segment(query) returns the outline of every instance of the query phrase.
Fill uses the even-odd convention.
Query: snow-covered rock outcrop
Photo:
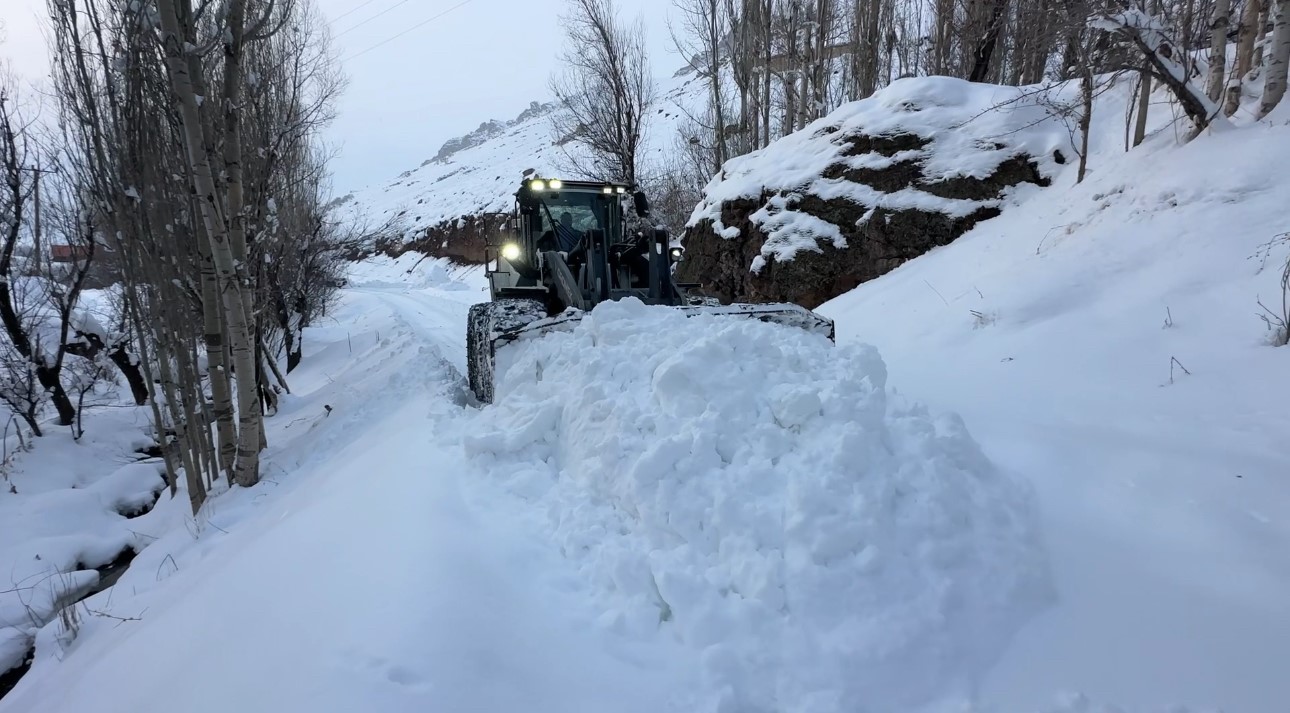
[[[701,283],[707,293],[727,299],[796,302],[812,308],[959,236],[979,222],[999,215],[1011,189],[1023,183],[1045,185],[1057,164],[1075,157],[1067,131],[1027,89],[978,84],[945,77],[903,79],[865,100],[849,103],[823,118],[757,152],[730,160],[710,183],[687,225],[687,256],[678,273],[683,280]]]

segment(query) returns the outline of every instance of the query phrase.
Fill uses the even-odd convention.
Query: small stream
[[[85,571],[93,568],[99,575],[97,582],[83,590],[73,593],[74,598],[56,607],[50,621],[57,617],[59,611],[68,606],[73,606],[114,586],[126,572],[138,553],[133,547],[126,547],[118,553],[112,561],[94,568],[80,566],[74,571]],[[34,641],[31,641],[21,664],[0,674],[0,699],[4,698],[14,688],[30,669],[34,660],[35,650]],[[118,511],[125,519],[134,519],[145,515],[155,507],[165,489],[164,481],[155,492],[155,496],[151,504],[127,511]],[[151,458],[146,457],[140,462],[145,462]]]

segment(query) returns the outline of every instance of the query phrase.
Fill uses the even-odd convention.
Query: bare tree
[[[1183,53],[1160,19],[1135,6],[1119,12],[1102,10],[1093,14],[1089,21],[1091,26],[1123,38],[1138,52],[1155,78],[1169,88],[1193,124],[1192,137],[1214,124],[1227,123],[1217,104],[1211,100],[1204,90],[1196,86],[1189,69],[1174,57]]]
[[[761,75],[756,72],[761,44],[759,36],[761,27],[758,20],[762,4],[761,0],[725,0],[724,14],[727,24],[725,32],[730,39],[730,49],[729,54],[732,79],[739,94],[737,112],[739,131],[727,147],[733,155],[740,155],[758,147],[760,136],[760,95],[758,89]]]
[[[240,169],[227,174],[225,191],[217,185],[212,167],[214,160],[200,109],[200,97],[206,96],[192,70],[201,41],[196,35],[193,9],[187,0],[157,0],[168,77],[178,107],[193,189],[196,194],[204,232],[211,245],[211,253],[224,305],[223,316],[237,387],[238,429],[237,456],[233,466],[233,480],[246,488],[258,483],[261,422],[251,303],[242,211],[242,189]],[[241,152],[238,119],[241,106],[241,48],[244,37],[245,0],[232,0],[223,37],[225,48],[225,89],[219,101],[225,108],[225,170],[238,163]]]
[[[27,225],[29,211],[39,210],[28,160],[34,152],[29,127],[16,112],[11,82],[5,81],[0,87],[0,176],[4,184],[0,202],[0,296],[0,320],[11,351],[8,381],[13,395],[5,397],[37,436],[42,433],[37,419],[40,402],[33,390],[37,383],[56,408],[59,425],[69,426],[75,421],[76,410],[63,386],[60,375],[65,355],[67,323],[65,318],[60,325],[61,339],[54,340],[45,328],[49,317],[47,309],[52,289],[49,281],[39,273],[22,280],[15,268],[15,253]],[[80,271],[75,289],[78,293],[85,271]],[[38,265],[40,256],[32,254],[32,258]],[[26,378],[20,377],[23,371],[30,372]],[[74,293],[69,303],[74,304]]]
[[[726,0],[673,0],[680,17],[680,34],[676,27],[669,27],[673,43],[697,74],[705,80],[708,86],[708,111],[711,117],[711,174],[724,164],[729,155],[727,134],[729,130],[728,105],[724,90],[723,74],[723,48],[731,22],[726,14],[729,10]]]
[[[86,354],[128,355],[139,368],[172,486],[183,477],[195,512],[216,478],[253,486],[264,441],[264,413],[273,413],[278,387],[286,388],[272,345],[290,328],[297,359],[301,319],[278,321],[275,305],[307,283],[306,313],[330,298],[339,281],[311,276],[334,273],[333,248],[316,238],[323,210],[327,153],[319,148],[320,134],[342,85],[320,16],[310,0],[162,0],[155,5],[124,0],[47,0],[53,27],[55,89],[66,151],[63,161],[81,178],[120,283],[120,329],[105,336],[91,334],[76,346]]]
[[[563,69],[552,81],[552,91],[565,111],[556,121],[570,124],[556,126],[562,136],[572,132],[576,140],[590,151],[591,165],[576,168],[582,173],[635,184],[642,170],[640,151],[643,141],[647,114],[657,96],[647,57],[643,24],[639,18],[631,26],[620,23],[612,0],[569,0],[569,12],[563,17],[567,43],[559,56]]]

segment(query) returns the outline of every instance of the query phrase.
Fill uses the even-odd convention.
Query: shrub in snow
[[[813,307],[963,234],[979,221],[998,215],[1007,190],[1025,182],[1046,186],[1057,162],[1074,155],[1067,132],[1028,89],[971,83],[947,77],[901,79],[867,99],[851,103],[756,152],[730,160],[707,186],[687,225],[686,256],[678,275],[724,298],[786,300]]]
[[[666,630],[702,652],[706,688],[717,696],[691,710],[897,710],[946,695],[990,665],[1014,632],[1047,602],[1048,586],[1027,489],[994,469],[956,416],[932,416],[924,408],[898,403],[886,390],[886,367],[875,350],[865,346],[835,347],[826,339],[794,329],[738,318],[692,317],[630,300],[599,305],[573,330],[509,347],[495,405],[479,413],[465,446],[505,476],[514,491],[545,506],[555,538],[593,583],[606,611],[604,623],[630,634]]]

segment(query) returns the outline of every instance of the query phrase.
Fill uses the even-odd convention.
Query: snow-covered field
[[[116,586],[85,601],[75,633],[55,621],[39,630],[34,668],[0,704],[0,713],[299,711],[743,711],[906,713],[1283,712],[1290,701],[1290,448],[1290,347],[1271,348],[1255,300],[1274,301],[1289,242],[1274,243],[1265,268],[1261,248],[1288,231],[1290,126],[1277,124],[1221,133],[1175,149],[1164,134],[1125,156],[1114,120],[1101,122],[1089,180],[1077,187],[1069,164],[1047,189],[1018,190],[1002,217],[820,308],[838,322],[838,342],[755,321],[681,317],[632,303],[602,305],[574,331],[513,347],[495,405],[479,409],[464,387],[464,336],[467,305],[486,297],[480,273],[409,255],[356,265],[337,311],[306,333],[306,357],[270,426],[263,485],[218,494],[194,520],[183,494],[130,521],[115,513],[122,500],[145,495],[121,474],[141,425],[119,414],[89,423],[95,457],[123,459],[93,472],[64,460],[72,445],[46,443],[13,466],[18,494],[0,495],[0,566],[28,578],[35,552],[81,558],[128,542],[143,548]],[[39,472],[67,470],[35,488]]]

